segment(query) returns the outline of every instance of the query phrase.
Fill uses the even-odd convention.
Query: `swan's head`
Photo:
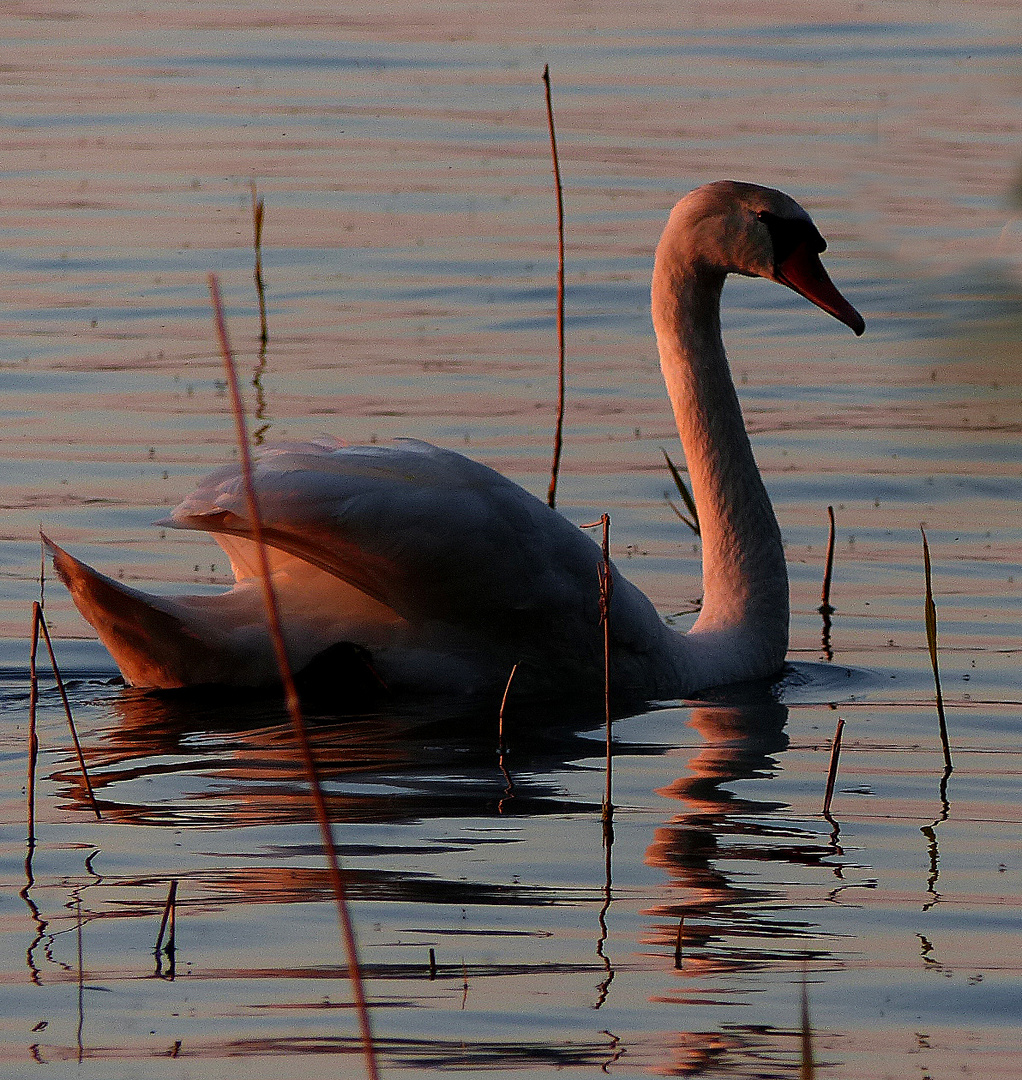
[[[824,239],[806,211],[791,197],[778,190],[735,181],[718,181],[695,189],[675,206],[661,242],[658,257],[666,256],[723,277],[729,273],[763,277],[789,287],[850,327],[859,336],[865,329],[864,319],[833,285],[818,256],[827,248]]]

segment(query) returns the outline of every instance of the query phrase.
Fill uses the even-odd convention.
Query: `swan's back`
[[[276,549],[345,583],[395,614],[402,627],[374,659],[385,681],[419,683],[429,673],[438,687],[469,692],[494,685],[519,663],[516,685],[541,693],[602,685],[602,631],[600,627],[598,569],[603,557],[597,544],[548,506],[494,470],[457,453],[415,440],[401,440],[397,445],[345,447],[327,441],[265,448],[257,457],[254,475],[266,541]],[[664,642],[675,639],[642,593],[617,574],[612,607],[615,683],[621,695],[649,696],[677,685],[678,669]],[[255,567],[232,538],[251,538],[240,472],[234,465],[214,473],[176,509],[166,525],[212,532],[230,553],[237,580],[243,584],[252,580]]]

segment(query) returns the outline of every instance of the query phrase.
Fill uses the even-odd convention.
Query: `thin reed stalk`
[[[925,580],[925,623],[927,643],[934,677],[939,728],[945,766],[948,773],[953,769],[940,680],[937,647],[937,618],[935,604],[933,599],[930,554],[925,530],[921,525]]]
[[[833,660],[834,654],[831,637],[832,625],[832,616],[835,609],[830,603],[830,593],[832,576],[836,533],[833,506],[828,506],[829,528],[829,534],[823,581],[821,593],[821,604],[818,609],[822,617],[822,623],[821,646],[825,659],[829,661]]]
[[[834,610],[830,603],[830,596],[835,547],[835,519],[833,506],[827,506],[829,522],[829,533],[824,574],[821,593],[821,604],[818,610],[821,614],[828,615],[833,614]]]
[[[839,718],[837,724],[832,746],[823,809],[823,817],[829,817],[831,804],[837,775],[843,728],[845,722],[843,718]]]
[[[512,667],[505,689],[500,706],[498,720],[499,753],[502,757],[506,750],[506,746],[504,734],[504,723],[505,711],[512,682],[519,666],[517,662]]]
[[[264,216],[264,199],[258,195],[254,179],[250,183],[252,202],[254,241],[254,280],[257,292],[260,317],[260,343],[265,347],[268,340],[268,329],[262,266],[261,241]]]
[[[84,961],[83,927],[81,898],[79,894],[75,898],[76,921],[78,1009],[76,1034],[77,1050],[77,1060],[79,1065],[84,1061],[84,1007],[85,1003],[84,992],[85,984]]]
[[[675,939],[674,966],[676,970],[681,970],[683,966],[683,954],[684,926],[685,920],[684,915],[680,918],[678,925]]]
[[[154,949],[154,953],[159,954],[162,948],[165,935],[169,924],[171,924],[172,914],[176,907],[176,895],[178,887],[178,882],[175,878],[170,884],[167,898],[163,912],[156,942]]]
[[[33,602],[33,619],[42,633],[48,652],[57,687],[60,694],[73,743],[90,803],[97,820],[101,820],[101,815],[90,780],[67,694],[59,669],[46,623],[39,602]]]
[[[330,825],[325,798],[318,777],[313,753],[283,637],[277,599],[273,585],[253,476],[253,466],[235,363],[228,336],[217,276],[211,273],[208,279],[219,346],[226,371],[235,422],[247,509],[258,559],[260,581],[266,611],[267,627],[280,673],[287,708],[300,751],[321,836],[337,908],[342,938],[348,961],[348,973],[360,1026],[367,1071],[370,1080],[378,1080],[379,1074],[369,1012],[357,950],[357,943],[348,905],[346,886]]]
[[[606,740],[605,792],[602,810],[605,840],[609,843],[612,838],[612,818],[613,814],[612,791],[612,729],[610,687],[610,628],[609,619],[613,587],[613,580],[609,549],[609,531],[611,519],[605,512],[598,521],[581,527],[590,529],[602,525],[602,564],[598,566],[600,620],[603,630],[604,674],[604,701]]]
[[[506,766],[505,759],[507,752],[507,745],[505,739],[504,716],[512,681],[520,665],[516,662],[513,666],[509,676],[499,710],[498,723],[498,766],[506,782],[506,786],[503,797],[499,800],[497,805],[498,813],[503,813],[504,804],[507,800],[514,797],[514,784]]]
[[[556,504],[556,492],[563,445],[563,428],[565,408],[565,392],[566,384],[565,361],[564,294],[565,262],[563,191],[556,140],[549,66],[545,65],[543,75],[556,195],[558,231],[557,319],[558,355],[558,396],[551,475],[548,491],[548,505],[553,509]]]
[[[162,976],[162,955],[167,956],[169,969],[166,976],[172,982],[175,974],[176,936],[176,899],[179,882],[175,879],[171,881],[154,950],[157,963],[157,974]],[[166,944],[164,947],[164,939],[166,935]]]
[[[31,852],[35,842],[35,778],[38,754],[37,713],[38,690],[37,659],[39,632],[39,621],[35,613],[37,604],[33,608],[30,661],[29,716],[28,750],[27,797],[28,843]]]

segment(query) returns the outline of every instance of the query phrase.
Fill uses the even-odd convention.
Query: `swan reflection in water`
[[[593,894],[580,899],[579,881],[592,882],[592,836],[598,828],[599,801],[567,792],[574,769],[592,772],[599,744],[542,717],[535,735],[520,733],[512,745],[513,796],[497,766],[496,727],[476,716],[437,721],[422,711],[392,709],[354,717],[313,716],[311,727],[332,820],[343,858],[357,868],[351,875],[352,893],[372,919],[394,902],[420,912],[416,926],[444,928],[450,913],[473,905],[514,907],[512,921],[526,936],[548,925],[549,916],[533,918],[528,911],[574,908],[573,925],[591,922]],[[809,920],[795,912],[775,876],[749,873],[750,865],[821,867],[836,853],[824,837],[784,817],[785,804],[744,796],[731,789],[737,781],[768,778],[782,767],[787,709],[770,688],[753,687],[722,693],[720,700],[672,709],[703,742],[695,751],[622,744],[616,752],[641,772],[643,757],[669,758],[679,756],[679,777],[655,792],[676,804],[676,813],[654,829],[643,858],[667,876],[658,903],[642,911],[648,930],[628,958],[629,965],[644,946],[645,991],[671,1014],[670,1006],[708,1005],[735,991],[727,977],[796,963],[807,953],[829,957]],[[330,899],[329,883],[314,842],[268,846],[280,834],[247,832],[248,827],[287,825],[311,821],[304,781],[279,704],[181,695],[157,696],[124,689],[111,702],[118,723],[90,738],[87,757],[105,820],[126,825],[227,828],[242,847],[215,865],[158,868],[181,879],[184,904],[198,893],[204,905],[308,903]],[[752,1056],[783,1059],[790,1049],[780,1034],[743,1020],[739,1022],[649,1036],[645,1050],[669,1072],[683,1073],[724,1053],[732,1064]],[[471,970],[474,977],[584,978],[598,969],[567,946],[524,964],[514,941]],[[542,842],[563,848],[563,863],[538,881],[529,869],[529,851],[508,843],[537,837],[523,825],[547,817],[550,831]],[[422,977],[407,964],[372,959],[369,978],[386,981]],[[557,1042],[557,1064],[593,1064],[593,1045]],[[619,838],[614,856],[615,891],[630,878],[627,857],[643,857]],[[89,807],[69,768],[61,777],[83,813]],[[535,1061],[553,1062],[554,1045],[535,1044]],[[623,963],[629,951],[613,936],[607,950]],[[681,965],[674,971],[674,941],[683,920]],[[499,847],[493,847],[496,821],[509,826]],[[642,791],[622,789],[622,799],[640,802]],[[642,806],[659,805],[648,788]],[[629,904],[624,887],[612,903]]]

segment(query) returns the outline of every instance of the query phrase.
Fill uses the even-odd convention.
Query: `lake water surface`
[[[747,420],[788,548],[793,604],[792,667],[784,683],[663,706],[616,722],[614,847],[602,846],[602,717],[508,715],[507,776],[498,768],[496,716],[453,717],[407,706],[353,717],[313,704],[314,737],[352,901],[384,1075],[669,1075],[749,1078],[798,1076],[803,976],[820,1074],[842,1080],[1018,1076],[1021,991],[1022,793],[1020,648],[1022,443],[1021,21],[1015,3],[431,4],[398,1],[361,8],[39,2],[7,6],[0,34],[0,304],[1,704],[0,1072],[10,1077],[292,1080],[363,1074],[330,888],[289,727],[278,701],[205,695],[157,697],[129,690],[50,574],[44,600],[103,817],[91,816],[53,680],[41,678],[37,846],[25,862],[29,614],[40,589],[38,528],[106,572],[155,591],[222,588],[230,569],[212,541],[150,526],[233,450],[233,430],[210,318],[206,273],[219,273],[257,437],[426,438],[478,458],[544,494],[555,399],[555,214],[541,71],[551,65],[567,214],[567,427],[559,506],[576,523],[610,512],[617,565],[684,627],[700,596],[698,545],[669,508],[662,448],[681,459],[647,314],[652,251],[671,205],[694,185],[726,176],[779,186],[804,203],[828,239],[831,276],[868,321],[864,338],[765,281],[732,281],[725,293],[725,333]],[[945,782],[924,632],[921,521],[929,534],[954,773]],[[251,180],[266,199],[264,257],[271,337],[261,358],[252,270]],[[830,504],[838,522],[830,639],[818,610]],[[170,881],[178,881],[175,970],[152,956]],[[831,820],[820,812],[837,718],[847,721]]]

